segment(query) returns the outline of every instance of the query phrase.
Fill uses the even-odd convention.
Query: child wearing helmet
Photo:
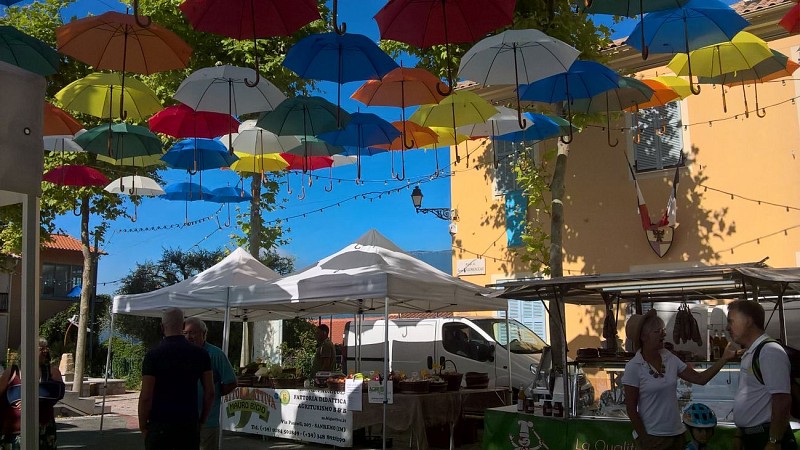
[[[704,450],[708,448],[707,445],[714,433],[717,422],[716,414],[707,405],[700,403],[691,403],[683,411],[682,416],[682,420],[689,432],[691,440],[686,445],[685,450]]]

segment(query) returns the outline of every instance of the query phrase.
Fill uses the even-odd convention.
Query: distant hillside
[[[409,251],[408,253],[415,257],[448,274],[452,275],[453,272],[452,267],[452,255],[450,250],[442,250],[438,251]]]

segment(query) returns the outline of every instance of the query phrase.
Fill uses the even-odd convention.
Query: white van
[[[509,357],[506,343],[510,340],[511,360],[511,387],[515,392],[521,386],[529,386],[534,378],[532,371],[538,369],[540,356],[547,345],[538,335],[517,320],[509,320],[507,338],[506,319],[497,317],[477,318],[448,317],[442,318],[390,320],[388,333],[390,370],[404,372],[407,376],[430,368],[430,364],[445,360],[444,370],[462,372],[488,372],[491,387],[509,387]],[[343,351],[344,371],[357,370],[356,360],[360,357],[360,372],[383,371],[385,328],[385,320],[366,320],[362,321],[360,355],[357,348],[355,322],[348,322],[345,327]],[[588,404],[593,401],[593,389],[583,375],[579,379],[582,397],[587,397]]]

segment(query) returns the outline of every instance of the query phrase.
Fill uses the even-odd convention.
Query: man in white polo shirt
[[[753,368],[753,359],[755,351],[761,343],[770,337],[764,332],[764,310],[758,302],[749,300],[737,300],[728,305],[727,329],[734,341],[745,349],[741,362],[738,388],[734,404],[734,421],[738,428],[737,437],[740,441],[740,450],[796,450],[797,446],[789,424],[791,403],[790,388],[790,362],[783,348],[776,342],[766,342],[760,350],[759,363],[763,383],[755,376]]]

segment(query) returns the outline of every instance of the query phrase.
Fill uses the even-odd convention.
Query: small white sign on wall
[[[456,276],[473,275],[485,275],[486,271],[485,259],[458,259],[457,262]]]

